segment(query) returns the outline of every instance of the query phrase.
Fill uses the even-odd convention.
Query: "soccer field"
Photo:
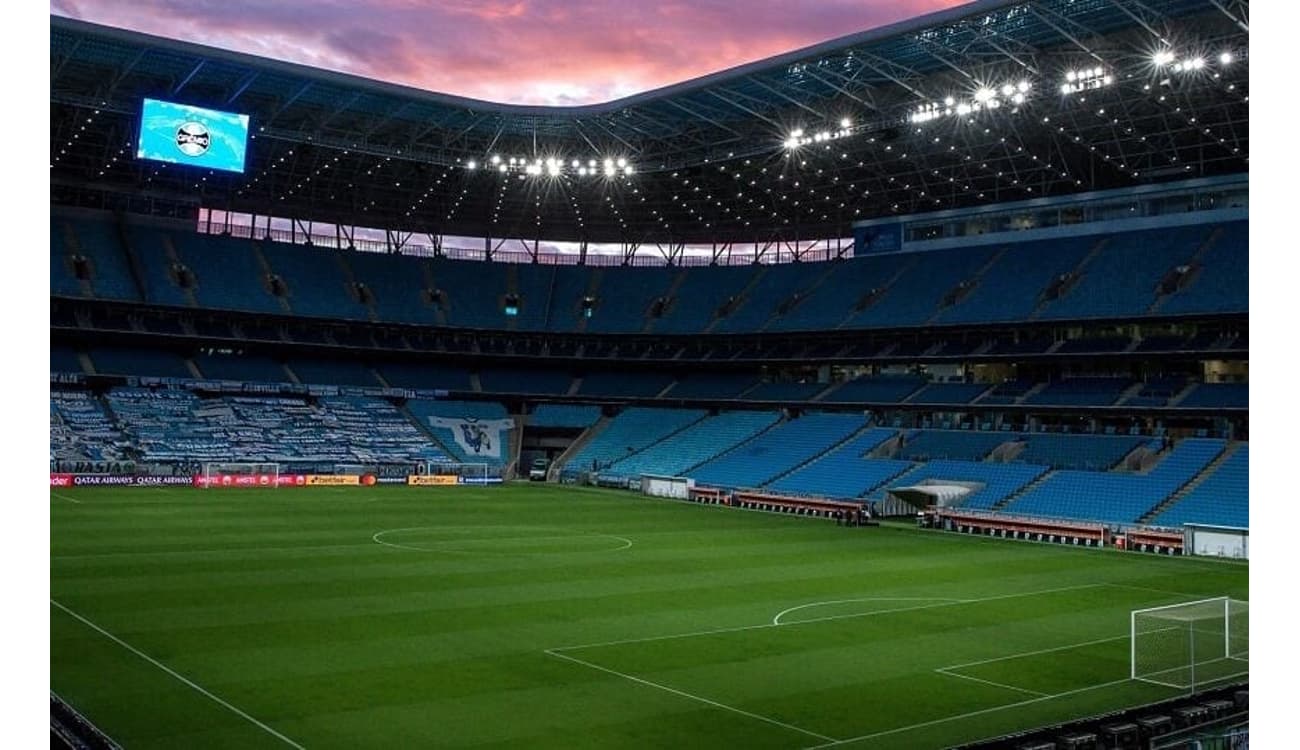
[[[1178,691],[1129,679],[1129,611],[1219,595],[1248,600],[1248,566],[959,536],[899,527],[848,529],[824,521],[649,499],[625,492],[517,484],[484,488],[398,487],[203,491],[188,489],[65,489],[51,492],[51,688],[126,748],[231,747],[773,747],[936,748],[1166,698]]]

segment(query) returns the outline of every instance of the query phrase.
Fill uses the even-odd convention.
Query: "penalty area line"
[[[840,740],[765,716],[747,711],[680,690],[675,688],[611,669],[585,660],[584,660],[548,649],[543,652],[551,656],[653,688],[724,710],[803,734],[810,737],[834,744]]]
[[[51,491],[51,496],[73,503],[82,505],[83,501],[82,501],[60,493]]]
[[[171,676],[189,687],[251,723],[290,746],[302,750],[306,750],[303,746],[259,720],[187,678],[66,606],[51,598],[51,604],[88,627]]]

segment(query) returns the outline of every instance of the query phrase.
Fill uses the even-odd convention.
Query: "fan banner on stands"
[[[515,422],[511,419],[484,420],[468,417],[461,418],[431,417],[430,422],[433,427],[446,429],[452,432],[456,444],[469,456],[498,458],[502,457],[502,434],[512,429]]]

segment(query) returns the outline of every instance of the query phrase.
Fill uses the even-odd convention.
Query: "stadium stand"
[[[692,470],[688,475],[702,485],[741,488],[763,486],[777,477],[796,468],[841,442],[865,426],[863,416],[848,414],[813,413],[783,422]]]
[[[969,483],[976,485],[976,489],[962,500],[961,508],[988,509],[1030,484],[1047,471],[1047,467],[1027,464],[1010,464],[953,460],[936,460],[923,464],[891,481],[888,486],[892,488],[912,486],[930,480]]]
[[[595,424],[601,418],[601,410],[599,406],[592,405],[544,403],[539,405],[534,409],[529,418],[529,426],[543,428],[567,428],[571,429],[586,428]]]
[[[1043,389],[1026,397],[1022,402],[1027,404],[1056,405],[1107,406],[1115,403],[1132,382],[1124,378],[1110,377],[1076,377],[1051,382]]]
[[[1249,389],[1247,384],[1241,383],[1203,383],[1195,386],[1188,395],[1179,402],[1177,406],[1192,408],[1248,408],[1249,396]]]
[[[1011,246],[989,267],[969,293],[953,305],[942,310],[935,319],[935,323],[966,323],[1006,321],[1027,319],[1038,305],[1041,295],[1053,279],[1072,270],[1098,241],[1094,238],[1085,237],[1071,239],[1023,242]]]
[[[781,401],[785,402],[808,401],[829,387],[829,383],[771,382],[758,384],[744,393],[745,400],[754,401]]]
[[[283,366],[267,355],[240,353],[201,353],[193,359],[204,377],[211,379],[251,382],[287,383],[292,381]]]
[[[386,363],[378,366],[378,370],[386,382],[393,387],[420,389],[443,389],[461,391],[473,390],[469,371],[463,368],[441,364],[425,363]]]
[[[50,461],[89,461],[114,460],[129,457],[128,443],[99,400],[89,393],[82,391],[52,391],[50,395]]]
[[[678,381],[665,395],[669,398],[698,399],[732,399],[745,392],[755,384],[757,378],[750,374],[732,373],[705,373],[695,372]]]
[[[177,354],[158,349],[126,348],[107,346],[91,347],[87,352],[96,372],[100,374],[127,375],[184,378],[194,378],[193,372],[186,365],[185,358]]]
[[[1200,472],[1224,450],[1225,444],[1222,440],[1189,438],[1180,442],[1146,474],[1066,470],[1056,472],[1002,509],[1008,513],[1113,523],[1132,523],[1157,506]]]
[[[561,395],[569,391],[573,382],[572,376],[565,372],[545,370],[494,368],[485,368],[479,372],[479,379],[483,392],[500,393]]]
[[[913,466],[912,462],[889,459],[869,459],[866,455],[898,434],[894,429],[876,427],[871,428],[831,449],[809,462],[770,483],[769,488],[777,492],[845,499],[857,498],[875,489]]]
[[[1020,462],[1042,465],[1057,469],[1076,469],[1096,471],[1107,471],[1148,440],[1142,437],[1091,435],[1067,435],[1038,433],[1022,436],[1026,447],[1015,459]]]
[[[1249,528],[1249,462],[1248,445],[1242,444],[1211,473],[1167,509],[1153,518],[1152,523],[1159,526],[1178,526],[1188,523],[1204,524],[1240,528]]]
[[[276,242],[267,242],[260,245],[260,250],[272,272],[278,275],[287,285],[286,299],[293,312],[298,315],[365,320],[369,318],[369,310],[350,292],[351,280],[344,264],[344,255],[336,250],[300,246]]]
[[[617,461],[601,471],[602,475],[626,477],[630,478],[646,474],[677,476],[742,443],[779,421],[779,415],[772,412],[730,411],[707,417],[638,452]]]
[[[277,314],[290,312],[284,303],[270,291],[268,272],[254,242],[246,239],[169,232],[164,235],[164,241],[173,248],[178,261],[187,267],[194,275],[195,282],[193,292],[199,305],[207,308]]]
[[[908,403],[945,405],[958,404],[969,404],[982,394],[990,390],[991,384],[975,383],[930,383],[907,398]]]
[[[69,346],[52,345],[50,352],[50,372],[77,373],[82,372],[82,367],[77,352]]]
[[[652,372],[592,372],[582,376],[580,385],[576,393],[579,395],[592,396],[655,397],[673,382],[673,377],[668,374]]]
[[[466,441],[462,446],[463,434],[458,435],[458,430],[463,431],[462,424],[483,421],[505,420],[509,417],[504,406],[496,402],[440,401],[414,399],[407,402],[406,407],[424,429],[437,438],[438,443],[456,462],[485,463],[498,471],[510,456],[509,430],[502,429],[496,432],[496,441],[491,441],[492,434],[488,435],[486,440],[477,443]],[[449,420],[450,424],[441,425],[435,420]]]
[[[1004,434],[988,432],[973,432],[946,430],[918,430],[907,435],[898,453],[898,457],[912,461],[928,461],[934,459],[956,459],[972,461],[979,461],[985,459],[995,448],[1013,438]]]
[[[925,384],[919,376],[905,375],[895,376],[863,376],[844,383],[819,400],[827,402],[875,403],[899,403]]]
[[[350,385],[368,387],[377,387],[381,385],[370,368],[356,361],[296,358],[287,364],[302,383],[332,385]]]
[[[563,477],[572,478],[583,472],[600,470],[657,442],[705,417],[708,412],[698,409],[660,409],[645,407],[629,407],[616,416],[578,452],[568,460],[561,473]]]

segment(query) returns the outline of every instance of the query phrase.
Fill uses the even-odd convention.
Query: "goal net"
[[[279,463],[229,462],[212,462],[203,464],[201,487],[205,488],[222,487],[277,487],[279,483]]]
[[[423,466],[422,474],[429,475],[456,476],[462,484],[489,484],[500,479],[500,467],[484,463],[442,462],[426,462]]]
[[[1248,602],[1224,597],[1131,611],[1131,675],[1133,679],[1180,689],[1194,690],[1198,685],[1204,685],[1248,674]]]

